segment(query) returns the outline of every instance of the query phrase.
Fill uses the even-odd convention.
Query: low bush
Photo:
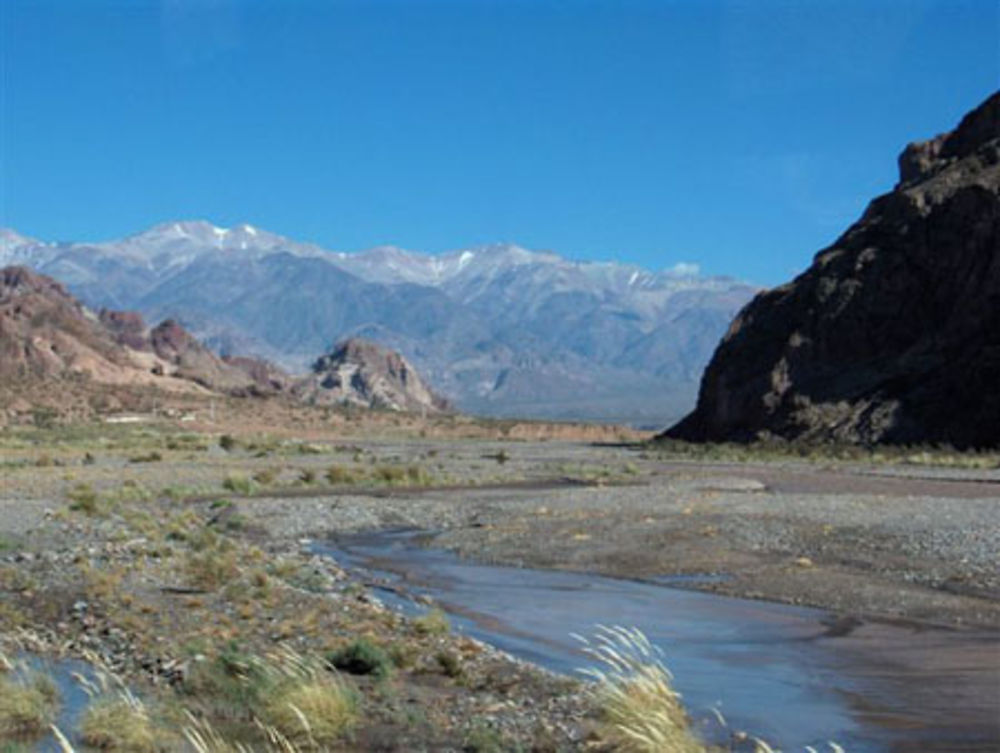
[[[355,675],[371,675],[379,679],[384,679],[390,676],[393,670],[393,662],[385,650],[366,639],[358,639],[337,650],[330,652],[326,657],[328,662],[337,669]]]

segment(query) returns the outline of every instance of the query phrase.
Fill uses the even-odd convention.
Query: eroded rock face
[[[874,200],[859,221],[827,249],[820,252],[809,269],[793,281],[757,296],[734,320],[703,375],[697,409],[665,435],[697,441],[749,440],[763,436],[854,442],[948,443],[961,447],[1000,445],[1000,92],[965,117],[955,131],[907,148],[900,157],[900,183],[893,191]]]
[[[129,358],[99,322],[55,280],[24,267],[13,266],[0,269],[0,378],[44,378],[71,373],[93,373],[112,372],[132,367]]]
[[[304,400],[317,403],[345,403],[368,407],[417,412],[438,412],[451,409],[448,402],[431,391],[408,361],[397,352],[362,339],[352,338],[337,345],[332,352],[321,357],[314,363],[312,374],[296,385],[295,392]]]
[[[83,376],[101,384],[151,385],[170,390],[192,391],[194,383],[208,389],[233,394],[271,394],[284,391],[291,379],[277,367],[255,359],[221,359],[174,321],[168,320],[148,331],[140,313],[102,309],[97,315],[85,307],[58,282],[24,267],[0,267],[0,380],[44,380]]]

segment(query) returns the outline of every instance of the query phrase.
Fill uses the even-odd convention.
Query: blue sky
[[[1000,84],[1000,4],[991,0],[752,1],[424,0],[397,1],[69,0],[62,2],[2,0],[0,18],[3,87],[0,105],[0,223],[45,240],[115,238],[169,219],[205,218],[225,227],[243,221],[336,250],[354,250],[386,242],[431,253],[486,242],[511,241],[581,259],[622,260],[658,269],[687,260],[707,271],[774,285],[800,270],[896,180],[896,156],[905,143],[948,129]]]

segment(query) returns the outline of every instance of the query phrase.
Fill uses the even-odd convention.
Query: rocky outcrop
[[[362,339],[353,338],[338,344],[332,352],[319,358],[313,366],[312,373],[296,385],[293,391],[305,401],[320,404],[352,404],[366,407],[415,412],[439,412],[451,409],[448,402],[430,390],[409,362],[397,352]]]
[[[86,308],[53,279],[24,267],[13,266],[0,269],[0,378],[8,381],[57,379],[83,376],[99,383],[116,384],[154,385],[169,390],[191,391],[196,384],[209,390],[234,394],[271,394],[286,390],[290,383],[288,375],[267,362],[244,358],[222,359],[199,342],[175,321],[168,320],[149,331],[139,313],[102,309],[97,315]]]
[[[150,347],[157,357],[172,367],[170,372],[175,376],[195,382],[211,390],[237,395],[255,395],[275,393],[274,385],[278,380],[272,380],[265,373],[264,367],[253,364],[252,359],[234,361],[221,358],[199,341],[175,320],[168,318],[149,332]]]
[[[32,378],[36,379],[70,374],[109,375],[137,370],[136,366],[103,325],[56,281],[24,267],[13,266],[0,269],[0,379]]]
[[[148,350],[150,345],[145,321],[140,313],[132,311],[117,311],[104,308],[100,310],[98,316],[99,320],[119,344],[124,345],[135,350]]]
[[[792,282],[758,295],[734,320],[704,373],[696,410],[664,435],[696,441],[747,440],[766,436],[861,443],[948,443],[962,448],[1000,445],[1000,92],[965,117],[955,131],[906,148],[900,158],[900,182],[893,191],[874,200],[859,221],[828,248],[818,253],[811,267]]]

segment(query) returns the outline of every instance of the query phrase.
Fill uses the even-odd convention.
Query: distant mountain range
[[[750,284],[723,277],[701,277],[685,266],[655,273],[632,265],[573,261],[503,243],[432,256],[384,246],[353,254],[333,252],[246,225],[223,229],[203,221],[168,222],[120,240],[97,243],[48,243],[0,229],[0,265],[23,264],[56,278],[93,309],[139,310],[150,322],[173,318],[221,354],[258,355],[300,372],[336,342],[354,336],[379,342],[404,354],[435,388],[464,411],[485,414],[626,421],[663,426],[692,408],[701,373],[734,315],[759,290]]]

